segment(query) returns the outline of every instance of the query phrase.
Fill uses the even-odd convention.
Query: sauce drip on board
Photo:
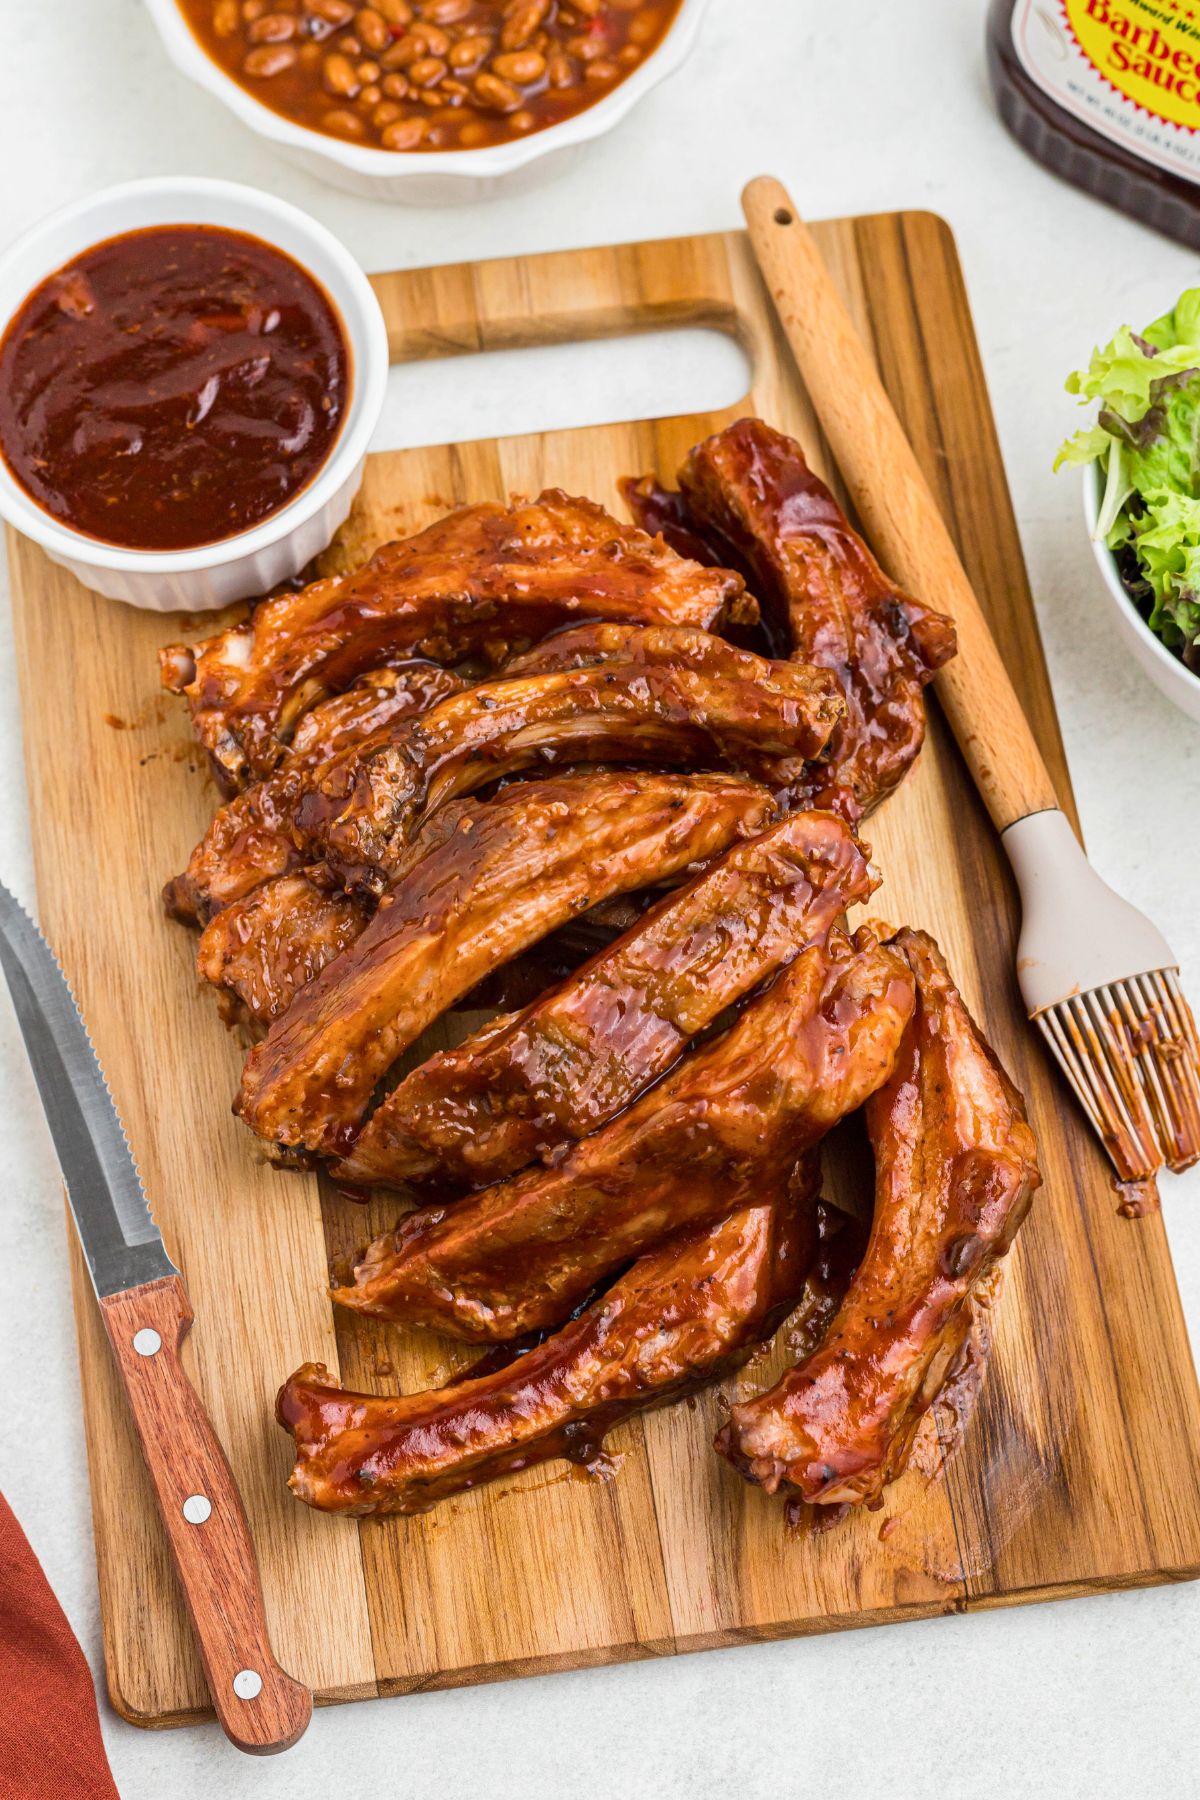
[[[232,536],[275,514],[307,486],[325,462],[345,416],[351,384],[351,358],[339,316],[322,288],[289,256],[253,236],[208,226],[176,225],[133,232],[95,245],[41,283],[21,305],[0,341],[0,451],[13,476],[42,508],[64,524],[103,541],[148,552],[192,548]]]

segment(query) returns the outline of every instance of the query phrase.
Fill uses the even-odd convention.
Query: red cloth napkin
[[[22,1530],[4,1498],[0,1494],[0,1800],[119,1800],[101,1737],[92,1677],[77,1640]]]

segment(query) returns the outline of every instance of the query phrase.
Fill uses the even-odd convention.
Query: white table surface
[[[371,270],[735,226],[741,183],[764,169],[781,175],[810,217],[923,206],[944,214],[958,236],[1084,824],[1095,861],[1132,900],[1150,909],[1178,951],[1192,996],[1200,995],[1200,916],[1196,904],[1200,730],[1169,707],[1124,656],[1104,616],[1072,479],[1048,473],[1056,443],[1075,422],[1062,377],[1121,321],[1143,325],[1200,275],[1194,256],[1056,183],[1010,142],[992,112],[983,70],[984,0],[715,0],[693,62],[555,186],[464,210],[416,211],[348,199],[291,169],[170,68],[136,0],[0,0],[5,54],[0,62],[0,244],[56,206],[110,182],[164,171],[228,176],[272,189],[324,219]],[[438,1800],[485,1788],[493,1800],[548,1800],[565,1789],[637,1800],[794,1797],[869,1789],[898,1797],[1189,1796],[1200,1790],[1195,1718],[1200,1590],[1188,1585],[325,1710],[290,1755],[264,1764],[239,1757],[213,1727],[145,1734],[100,1707],[112,1765],[125,1800],[314,1793]],[[73,1622],[102,1688],[99,1617],[58,1175],[6,998],[0,995],[0,1069],[5,1097],[5,1202],[0,1211],[0,1481]],[[566,395],[603,393],[568,350],[544,368],[504,367],[469,385],[425,373],[404,392],[397,440],[428,441],[562,419]],[[33,885],[8,608],[0,613],[0,874],[31,903]],[[1200,1173],[1163,1183],[1164,1205],[1192,1336],[1200,1324]],[[663,392],[645,358],[618,354],[628,416],[639,416]],[[729,380],[728,368],[691,363],[677,345],[667,375],[680,406],[692,380]],[[47,671],[70,708],[70,670]]]

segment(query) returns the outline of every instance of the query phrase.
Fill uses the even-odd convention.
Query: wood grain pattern
[[[100,1309],[139,1438],[213,1702],[223,1730],[238,1747],[252,1754],[276,1753],[293,1745],[309,1725],[313,1696],[278,1665],[268,1639],[260,1582],[244,1509],[227,1460],[180,1361],[179,1348],[194,1319],[182,1281],[172,1276],[102,1299]]]
[[[869,826],[885,883],[872,910],[935,932],[970,1001],[1029,1100],[1047,1179],[1008,1266],[988,1384],[966,1441],[937,1480],[907,1475],[885,1507],[811,1540],[786,1533],[779,1504],[743,1483],[709,1448],[723,1405],[718,1395],[627,1423],[612,1437],[621,1472],[600,1484],[553,1465],[455,1499],[422,1518],[355,1523],[312,1515],[287,1496],[288,1443],[270,1420],[275,1387],[303,1359],[322,1359],[352,1385],[410,1390],[447,1377],[464,1353],[431,1336],[332,1315],[322,1289],[327,1263],[392,1221],[382,1202],[362,1213],[309,1177],[271,1173],[227,1111],[239,1058],[193,981],[194,940],[159,914],[158,885],[182,865],[213,804],[181,710],[156,692],[155,647],[189,628],[93,599],[26,542],[10,542],[42,920],[78,990],[197,1316],[184,1353],[240,1483],[262,1567],[268,1619],[279,1660],[326,1701],[413,1690],[1186,1577],[1200,1570],[1200,1403],[1161,1219],[1120,1220],[1102,1157],[1024,1022],[1013,978],[1015,897],[987,815],[940,717],[916,772]],[[558,483],[617,507],[616,478],[652,468],[669,477],[697,438],[751,409],[798,436],[825,470],[826,444],[742,232],[379,277],[395,357],[435,357],[666,325],[707,324],[736,334],[755,371],[747,401],[728,411],[377,456],[329,567],[344,566],[457,502]],[[1071,792],[958,264],[949,230],[927,214],[828,222],[812,229],[942,509],[1064,806]],[[163,1725],[198,1716],[206,1693],[96,1309],[75,1256],[76,1290],[110,1688],[125,1716]],[[737,1396],[764,1383],[782,1363],[782,1347],[727,1385]]]
[[[799,371],[815,405],[839,471],[877,555],[899,584],[955,619],[960,653],[937,678],[938,696],[998,831],[1031,813],[1058,807],[1054,786],[956,548],[869,353],[810,233],[781,183],[767,176],[749,183],[743,203],[756,256]]]

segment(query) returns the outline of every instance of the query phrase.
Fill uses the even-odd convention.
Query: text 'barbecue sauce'
[[[221,228],[188,224],[140,230],[96,244],[40,284],[18,309],[0,342],[0,450],[13,476],[43,509],[64,524],[105,542],[146,552],[193,548],[232,536],[275,514],[305,488],[326,461],[345,415],[351,379],[350,354],[339,317],[323,288],[292,258],[258,238]]]
[[[1200,0],[993,0],[988,29],[988,62],[992,87],[1003,120],[1024,147],[1055,173],[1151,226],[1200,249]]]

